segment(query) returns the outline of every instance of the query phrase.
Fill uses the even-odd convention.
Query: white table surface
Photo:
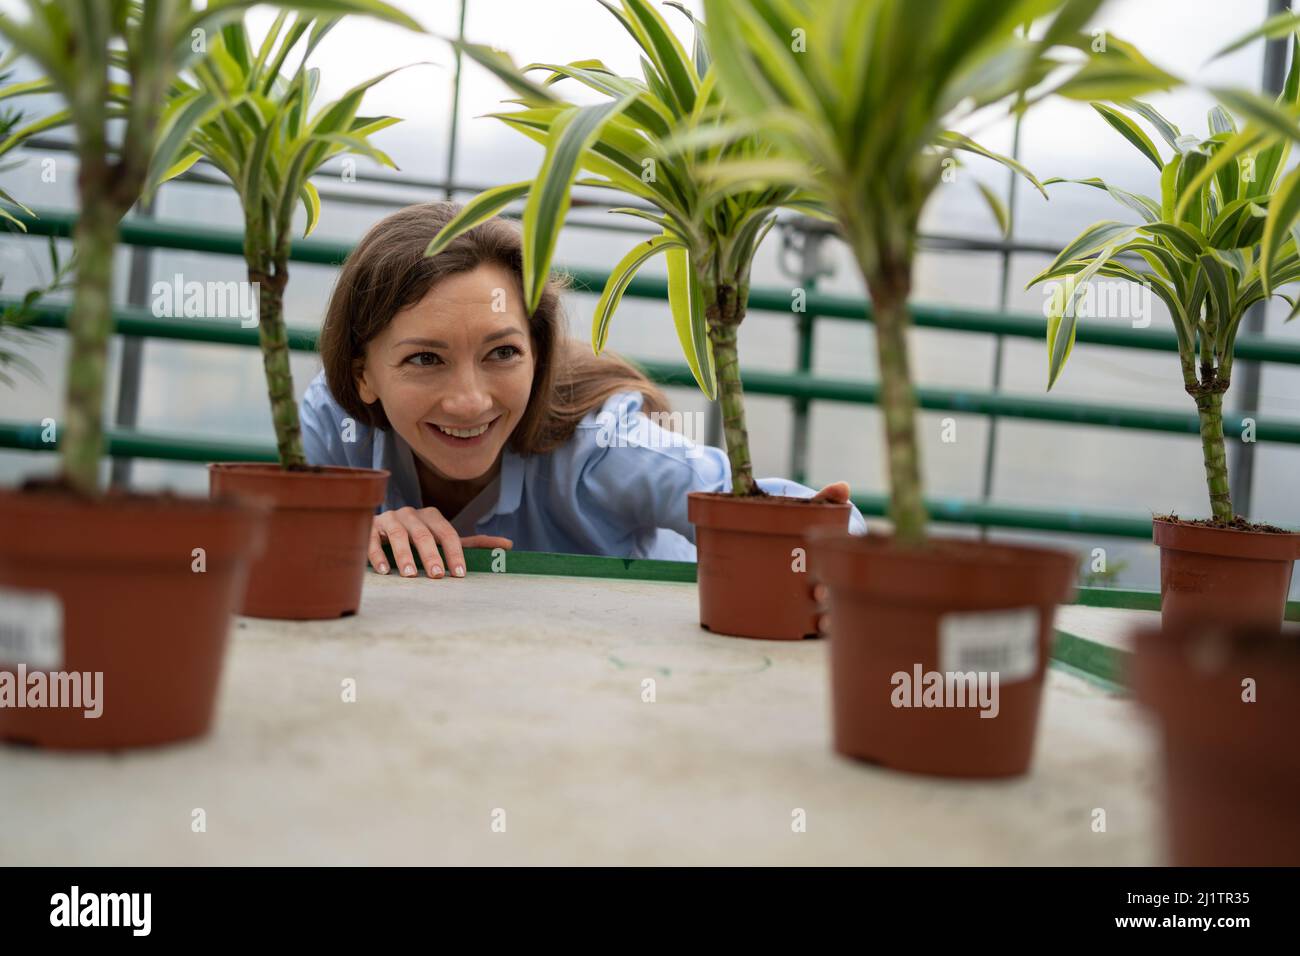
[[[1034,768],[1015,781],[961,782],[902,774],[842,759],[830,750],[826,641],[763,642],[715,636],[698,628],[694,585],[483,573],[458,581],[405,580],[368,573],[359,616],[315,624],[236,619],[213,733],[198,742],[119,754],[63,754],[0,745],[0,864],[988,864],[1149,864],[1161,862],[1153,736],[1131,702],[1058,670],[1051,671]],[[1069,607],[1057,623],[1083,636],[1123,646],[1122,632],[1144,614]],[[356,680],[356,703],[341,700],[344,680]],[[207,832],[192,832],[194,809],[204,810]],[[655,703],[641,701],[645,678],[655,680]],[[807,832],[792,831],[794,810],[804,810]],[[1097,808],[1106,810],[1106,832],[1093,829]],[[504,810],[505,832],[493,832],[496,810]]]

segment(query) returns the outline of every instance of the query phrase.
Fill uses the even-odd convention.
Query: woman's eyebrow
[[[407,338],[394,343],[393,348],[397,348],[412,345],[434,348],[449,349],[450,347],[446,341],[414,337],[416,338]],[[502,329],[488,335],[481,341],[485,343],[517,334],[520,335],[524,334],[521,330],[512,327]]]

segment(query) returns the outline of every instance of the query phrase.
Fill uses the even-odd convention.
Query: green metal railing
[[[987,392],[926,387],[916,389],[922,409],[1062,423],[1198,435],[1199,425],[1195,414]],[[928,503],[935,520],[984,526],[1150,539],[1150,516],[1065,509],[1029,508],[958,499],[930,499]],[[109,455],[182,461],[275,460],[274,443],[214,440],[109,429]],[[118,335],[252,347],[258,344],[256,328],[242,328],[235,320],[157,317],[144,308],[121,307],[114,310]],[[792,373],[748,369],[745,384],[748,393],[786,397],[805,411],[812,400],[875,405],[880,391],[876,383],[813,375],[802,368]],[[243,256],[243,237],[239,230],[208,228],[151,219],[129,218],[122,223],[121,240],[128,245]],[[1044,339],[1045,319],[1030,315],[1012,315],[921,304],[912,307],[917,327]],[[1078,343],[1174,352],[1178,348],[1173,331],[1093,325],[1078,329]],[[870,305],[865,300],[812,290],[805,297],[806,311],[795,316],[810,326],[816,317],[870,322]],[[1244,335],[1237,340],[1237,355],[1241,359],[1300,365],[1300,344]],[[293,243],[291,261],[337,266],[350,254],[352,243],[307,238]],[[0,422],[0,447],[50,451],[56,444],[42,441],[42,426],[18,422]],[[31,234],[70,238],[76,219],[74,212],[40,210],[35,217],[22,216]],[[1256,439],[1300,444],[1300,421],[1255,417]],[[695,387],[688,367],[681,363],[641,361],[649,376],[661,384]],[[759,286],[750,292],[750,309],[791,313],[790,290]],[[42,302],[34,308],[33,326],[65,329],[67,305]],[[625,293],[630,296],[667,300],[665,280],[638,276]],[[608,274],[594,269],[569,269],[576,290],[600,291]],[[317,332],[292,327],[288,342],[294,350],[315,351]],[[854,499],[864,514],[883,515],[888,511],[885,495],[864,495]],[[1225,433],[1240,434],[1245,416],[1225,414]],[[0,296],[0,305],[17,300]]]

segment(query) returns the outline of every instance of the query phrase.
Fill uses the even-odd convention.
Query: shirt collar
[[[514,513],[521,504],[526,465],[522,457],[507,447],[502,452],[501,467],[498,476],[464,508],[453,523],[461,533],[466,533],[476,525],[496,516]],[[385,454],[386,449],[378,448],[374,466],[387,468],[392,472],[388,497],[391,508],[409,505],[418,509],[422,506],[422,496],[414,452],[395,430],[381,431],[385,444],[390,444],[392,454]],[[470,527],[462,530],[464,523],[470,523]]]
[[[525,469],[525,464],[522,458],[507,446],[502,453],[501,468],[497,479],[499,490],[495,506],[481,521],[496,515],[510,514],[517,511],[521,503]]]

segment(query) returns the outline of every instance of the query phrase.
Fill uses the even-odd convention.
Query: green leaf
[[[1061,252],[1045,272],[1049,272],[1065,263],[1091,255],[1111,244],[1124,241],[1137,227],[1117,221],[1101,221],[1086,228],[1070,243]],[[1041,280],[1037,277],[1028,284],[1027,288]]]
[[[1044,197],[1048,198],[1042,183],[1025,166],[1014,159],[987,149],[969,137],[955,131],[947,130],[936,135],[936,142],[940,145],[970,152],[989,158],[1016,172],[1032,183]]]
[[[1233,134],[1238,132],[1236,125],[1230,114],[1221,106],[1217,105],[1208,112],[1208,124],[1212,134],[1226,133]]]
[[[318,222],[320,214],[321,204],[319,195],[314,185],[309,181],[305,181],[299,194],[307,217],[306,225],[303,233],[304,237],[310,236]]]
[[[999,196],[982,181],[975,180],[975,184],[995,218],[1001,235],[1005,237],[1010,233],[1011,224],[1007,208]]]
[[[1103,103],[1094,102],[1090,104],[1104,119],[1152,162],[1158,170],[1164,169],[1164,163],[1156,147],[1142,129],[1129,117]]]
[[[1178,254],[1189,261],[1196,261],[1202,252],[1207,250],[1208,244],[1204,237],[1198,231],[1183,224],[1174,224],[1166,222],[1160,222],[1137,227],[1141,231],[1165,239]]]
[[[342,147],[337,150],[331,150],[326,156],[333,156],[346,152],[363,155],[381,165],[395,170],[399,168],[388,154],[375,147],[364,138],[350,133],[335,133],[313,134],[310,139],[329,143]]]
[[[0,199],[13,205],[21,209],[23,213],[32,218],[37,218],[36,214],[28,207],[24,204],[16,199],[5,190],[0,189]],[[0,208],[0,216],[15,223],[24,231],[27,229],[26,224],[2,208]]]
[[[196,91],[190,99],[181,108],[165,118],[162,134],[155,148],[143,195],[147,198],[159,184],[177,173],[169,174],[193,148],[189,141],[194,129],[202,125],[222,109],[221,101],[209,93]]]
[[[1180,135],[1179,129],[1151,106],[1145,102],[1134,99],[1117,101],[1118,106],[1140,115],[1150,123],[1173,150],[1180,152],[1178,142]]]
[[[1211,225],[1208,238],[1209,245],[1217,250],[1235,249],[1252,246],[1260,239],[1264,228],[1267,210],[1248,196],[1227,204]]]
[[[1284,11],[1266,19],[1263,24],[1238,38],[1215,53],[1207,62],[1211,62],[1239,49],[1260,38],[1274,39],[1293,33],[1300,24],[1300,16],[1290,11]]]
[[[1208,188],[1203,187],[1189,191],[1188,186],[1208,163],[1208,157],[1198,150],[1188,150],[1183,156],[1175,181],[1175,193],[1181,201],[1177,208],[1184,210],[1183,219],[1198,229],[1202,229],[1206,224]],[[1191,198],[1185,203],[1181,202],[1183,194],[1191,194]]]
[[[1199,266],[1205,274],[1210,296],[1220,322],[1226,322],[1232,314],[1232,299],[1231,284],[1227,271],[1221,262],[1211,253],[1203,253],[1198,259]]]
[[[673,95],[682,113],[690,113],[695,106],[696,80],[691,62],[681,44],[664,19],[647,0],[624,0],[624,7],[645,51],[656,66]]]
[[[163,172],[157,181],[158,185],[169,181],[185,173],[203,157],[199,151],[194,150],[181,157],[170,167]]]
[[[461,209],[431,240],[425,251],[426,256],[436,255],[459,235],[488,220],[510,203],[528,194],[535,187],[532,179],[491,188],[481,193],[465,203]]]
[[[685,247],[673,247],[666,250],[670,310],[683,353],[702,392],[711,400],[717,398],[717,384],[712,347],[708,338],[706,312],[703,293]]]
[[[1053,297],[1048,319],[1047,338],[1049,361],[1048,391],[1053,387],[1073,347],[1077,330],[1077,308],[1093,276],[1106,264],[1114,250],[1113,246],[1105,249],[1080,272],[1066,281]]]
[[[1297,127],[1295,108],[1279,107],[1269,100],[1250,91],[1226,88],[1211,88],[1210,91],[1217,99],[1265,130],[1284,139],[1295,140],[1300,139],[1300,127]]]
[[[547,89],[528,78],[514,63],[509,55],[485,45],[455,41],[450,41],[454,47],[491,72],[506,84],[510,89],[519,94],[530,104],[559,103],[563,101]]]
[[[546,152],[536,186],[529,194],[523,216],[524,244],[524,285],[529,314],[537,308],[549,274],[549,266],[570,205],[572,185],[585,154],[600,134],[602,126],[626,107],[633,97],[625,96],[619,100],[590,106],[572,107],[561,113],[548,134]]]
[[[1139,62],[1123,56],[1103,55],[1090,58],[1084,66],[1053,90],[1058,95],[1077,100],[1122,100],[1155,91],[1168,90],[1182,83],[1178,78],[1146,61]]]
[[[1044,186],[1059,183],[1070,183],[1090,186],[1104,191],[1121,204],[1134,211],[1147,222],[1160,221],[1160,207],[1153,199],[1115,187],[1096,177],[1084,179],[1066,179],[1055,177],[1044,181]]]
[[[704,35],[703,21],[697,19],[692,12],[680,3],[673,0],[666,0],[665,5],[676,9],[688,18],[694,29],[695,36],[692,57],[697,75],[702,79],[707,75],[711,61]]]
[[[680,239],[670,234],[664,234],[650,239],[636,246],[619,261],[611,272],[597,305],[593,319],[592,342],[594,352],[598,354],[605,348],[612,316],[620,303],[623,295],[638,270],[646,261],[671,248],[686,248]]]
[[[1286,241],[1289,229],[1300,215],[1300,167],[1296,167],[1283,178],[1271,202],[1263,234],[1260,251],[1260,272],[1264,293],[1271,296],[1273,288],[1272,272],[1274,260],[1281,245]]]

